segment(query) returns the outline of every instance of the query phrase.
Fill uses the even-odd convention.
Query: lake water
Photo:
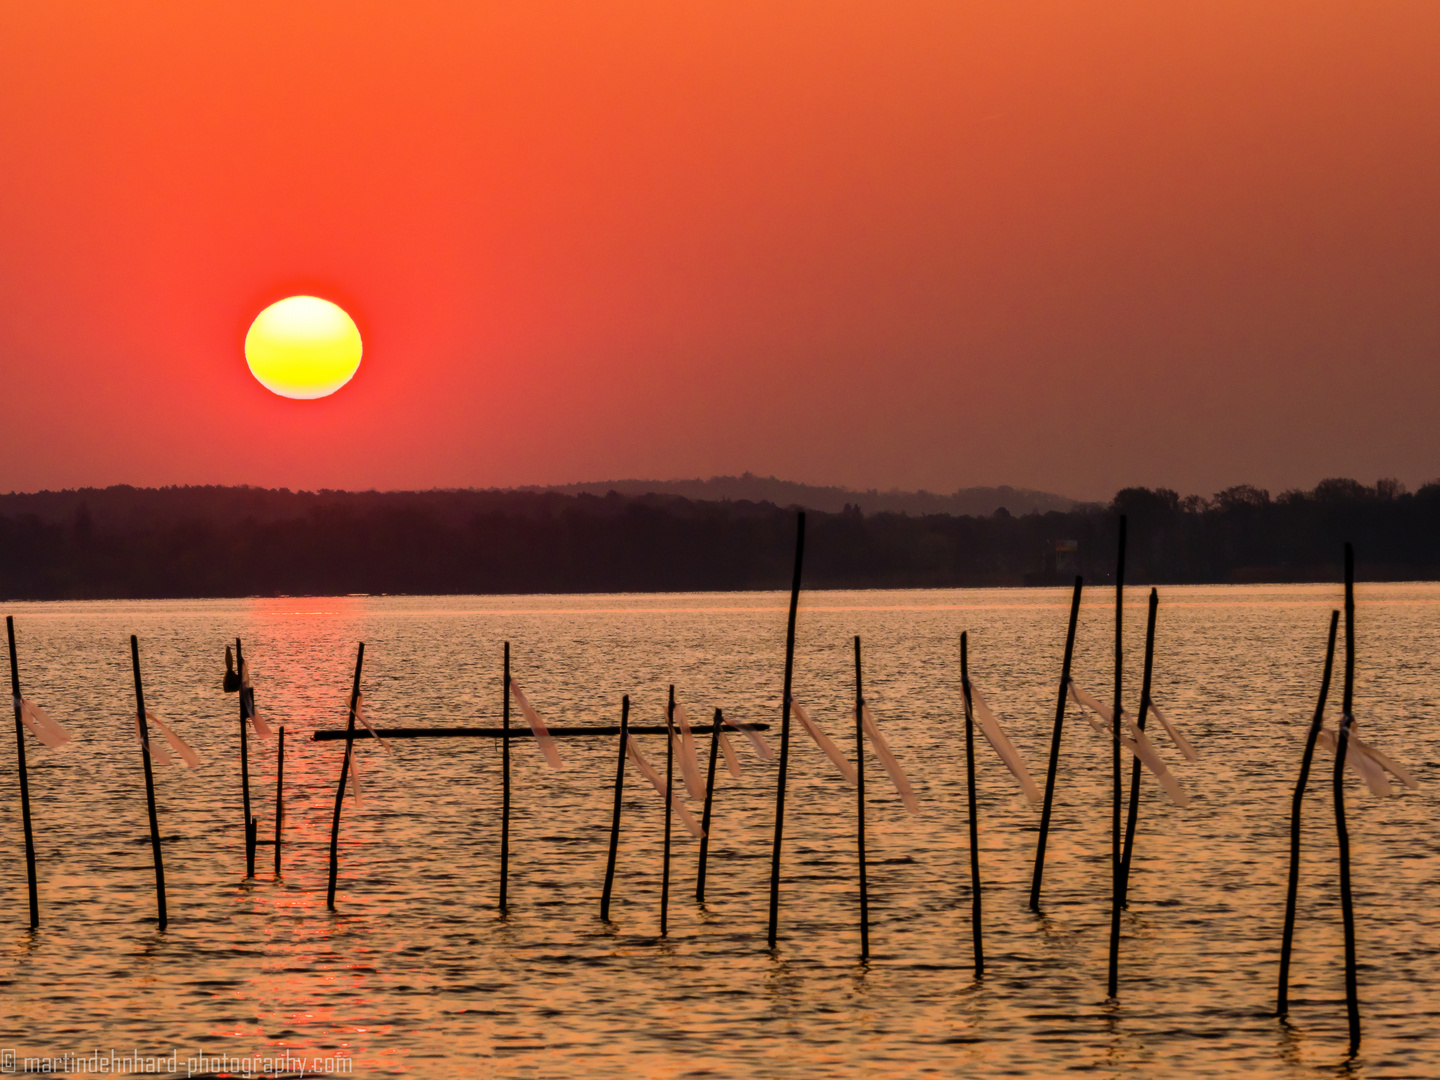
[[[1116,1002],[1105,998],[1109,914],[1110,742],[1069,710],[1040,917],[1027,908],[1039,812],[976,733],[987,972],[973,977],[958,633],[970,630],[970,670],[1042,787],[1069,606],[1069,589],[804,593],[800,610],[794,695],[853,757],[853,634],[864,638],[867,699],[922,802],[909,816],[873,756],[868,759],[871,962],[858,963],[854,793],[796,724],[792,744],[779,949],[765,949],[775,771],[736,737],[744,777],[718,772],[706,905],[693,901],[697,842],[677,826],[668,939],[658,939],[663,804],[630,768],[611,925],[599,921],[615,766],[616,737],[562,740],[563,771],[548,770],[531,741],[516,741],[509,918],[496,914],[501,758],[494,739],[359,743],[362,800],[346,800],[337,914],[325,907],[329,829],[343,743],[308,741],[313,729],[343,727],[357,641],[364,640],[366,709],[377,726],[498,724],[502,641],[511,641],[514,676],[550,724],[614,724],[628,692],[633,723],[661,723],[669,683],[697,721],[720,705],[733,718],[778,724],[787,598],[779,594],[254,599],[230,601],[14,604],[23,690],[77,735],[62,749],[28,746],[43,925],[28,931],[18,793],[13,763],[0,776],[0,1041],[24,1057],[116,1051],[191,1056],[353,1058],[355,1075],[570,1077],[1045,1076],[1090,1069],[1103,1076],[1440,1075],[1440,873],[1436,764],[1440,754],[1440,585],[1360,585],[1356,713],[1362,734],[1415,771],[1422,788],[1381,800],[1349,784],[1364,1043],[1348,1065],[1329,754],[1319,750],[1307,816],[1290,1024],[1272,1018],[1288,850],[1289,801],[1320,676],[1327,620],[1338,586],[1162,588],[1153,697],[1199,749],[1190,765],[1157,733],[1155,742],[1193,799],[1180,810],[1145,783]],[[287,725],[285,866],[277,881],[262,847],[256,880],[245,881],[235,696],[220,692],[224,644],[243,637],[262,714]],[[201,770],[156,767],[171,923],[158,932],[141,760],[133,723],[129,633],[139,634],[147,703],[206,759]],[[1109,701],[1114,592],[1086,592],[1073,668],[1077,682]],[[252,750],[253,791],[264,837],[273,828],[274,743]],[[1145,591],[1127,592],[1127,700],[1138,698]],[[635,737],[663,770],[663,737]],[[0,761],[16,760],[7,722]]]

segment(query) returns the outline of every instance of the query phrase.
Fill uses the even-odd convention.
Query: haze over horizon
[[[0,490],[170,484],[402,489],[562,485],[608,477],[784,476],[818,485],[937,492],[1000,484],[1103,502],[1132,484],[1206,495],[1236,484],[1307,489],[1325,477],[1398,478],[1413,489],[1440,473],[1440,127],[1440,5],[1313,3],[913,4],[897,10],[863,3],[531,5],[220,2],[130,7],[60,0],[8,10],[0,54],[0,376],[8,405]],[[331,398],[280,399],[252,379],[241,350],[247,326],[265,304],[297,292],[333,299],[355,318],[366,347],[358,374]]]

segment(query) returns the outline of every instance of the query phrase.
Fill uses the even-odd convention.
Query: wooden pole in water
[[[973,709],[968,672],[968,632],[962,632],[960,640],[962,690],[965,719],[968,810],[972,898],[972,931],[975,972],[977,976],[983,974],[982,893],[978,848],[978,816],[975,778]]]
[[[1349,841],[1344,802],[1343,775],[1349,732],[1352,722],[1352,705],[1354,662],[1354,558],[1352,545],[1346,542],[1344,549],[1346,649],[1342,713],[1340,723],[1333,781],[1339,855],[1339,875],[1345,943],[1345,975],[1349,1036],[1349,1051],[1352,1057],[1358,1052],[1362,1040],[1358,1000],[1355,930],[1350,874]]]
[[[237,636],[235,643],[237,671],[240,675],[239,701],[240,753],[242,780],[242,793],[246,855],[246,878],[254,877],[255,838],[255,821],[251,812],[248,764],[248,734],[247,729],[248,709],[254,706],[246,699],[252,695],[245,687],[243,650],[241,640]]]
[[[785,796],[787,783],[794,645],[797,613],[804,550],[805,512],[797,513],[796,546],[788,620],[783,690],[781,744],[777,781],[776,806],[770,888],[768,944],[772,950],[776,946],[778,929],[779,894]]]
[[[18,665],[13,616],[6,617],[17,745],[17,761],[26,857],[30,921],[31,930],[39,929],[38,891],[35,855],[29,795],[24,726],[22,719],[21,691],[18,675]]]
[[[500,875],[498,908],[503,913],[507,911],[508,901],[508,863],[511,785],[510,764],[510,740],[508,736],[510,724],[510,642],[506,641],[504,647],[502,724],[506,734],[502,741],[502,812],[500,854]]]
[[[277,879],[281,876],[282,825],[284,812],[283,803],[283,782],[285,735],[285,726],[278,727],[276,801],[274,836],[274,872]]]
[[[1122,702],[1123,640],[1123,590],[1127,518],[1122,514],[1119,519],[1119,534],[1116,576],[1116,611],[1114,665],[1114,687],[1112,721],[1112,907],[1108,975],[1108,996],[1114,998],[1118,993],[1118,961],[1120,937],[1121,897],[1121,851],[1120,847],[1122,778],[1120,732]]]
[[[1045,794],[1030,901],[1031,910],[1038,913],[1046,847],[1058,767],[1058,760],[1069,687],[1071,666],[1082,590],[1082,578],[1077,575],[1075,579],[1059,689],[1056,716],[1053,730]]]
[[[1123,853],[1121,863],[1120,903],[1122,908],[1128,907],[1128,881],[1138,814],[1138,805],[1142,779],[1142,761],[1136,754],[1132,762],[1132,770]],[[1144,731],[1149,708],[1153,661],[1154,637],[1158,604],[1158,592],[1153,586],[1150,590],[1141,697],[1137,719],[1137,729]]]
[[[674,739],[673,719],[674,707],[674,685],[670,684],[666,723],[667,731],[666,784],[665,798],[664,847],[662,870],[662,888],[660,922],[660,937],[666,936],[668,931],[668,904],[670,873],[672,817]]]
[[[868,923],[868,892],[866,854],[865,790],[863,709],[864,705],[861,658],[861,638],[857,635],[854,640],[856,696],[855,707],[855,731],[857,751],[857,850],[861,951],[861,961],[868,960],[869,952]]]
[[[498,740],[506,736],[506,730],[500,727],[493,728],[454,726],[448,727],[406,728],[402,727],[376,727],[374,734],[368,729],[357,729],[353,736],[357,742],[379,737],[385,740],[443,738],[492,738]],[[548,733],[553,738],[592,738],[609,735],[619,735],[619,724],[587,724],[583,726],[547,726]],[[662,722],[651,725],[641,724],[627,726],[631,736],[643,734],[665,735],[667,730]],[[347,737],[344,729],[322,730],[312,732],[311,741],[342,741]],[[769,731],[771,726],[764,723],[745,723],[736,725],[738,729],[760,732]],[[533,733],[526,728],[514,727],[509,734],[511,739],[529,740]]]
[[[347,735],[345,749],[336,797],[332,827],[327,898],[327,908],[333,912],[338,873],[338,841],[342,808],[351,755],[354,748],[353,734],[355,729],[356,709],[358,700],[364,653],[364,643],[360,642],[358,648],[347,721]]]
[[[722,717],[722,709],[716,708],[713,720],[711,745],[707,771],[707,781],[703,815],[697,875],[696,901],[703,904],[705,897],[706,869],[711,821],[711,814],[716,771],[716,759],[719,752],[719,739],[721,731]]]
[[[1318,734],[1322,726],[1325,706],[1331,681],[1339,612],[1332,610],[1320,694],[1308,734],[1292,803],[1290,866],[1284,927],[1282,939],[1276,1016],[1283,1017],[1288,1014],[1288,980],[1297,902],[1301,840],[1300,825],[1303,795],[1307,784]]]
[[[600,916],[603,922],[609,922],[609,910],[617,856],[622,807],[624,772],[627,748],[629,698],[626,694],[622,699],[622,714],[616,777],[615,781],[612,823],[605,879],[601,901]]]
[[[142,756],[146,785],[148,812],[155,869],[159,929],[164,930],[168,924],[162,853],[154,790],[148,731],[138,651],[138,638],[131,634],[132,665],[136,698],[137,718],[142,744]]]

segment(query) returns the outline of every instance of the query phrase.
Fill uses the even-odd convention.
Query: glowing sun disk
[[[250,371],[261,384],[278,395],[298,399],[313,399],[331,395],[353,378],[362,358],[362,343],[358,329],[348,314],[332,302],[312,296],[292,296],[269,306],[257,315],[246,336],[244,350]]]

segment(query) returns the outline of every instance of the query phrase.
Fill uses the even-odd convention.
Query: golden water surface
[[[743,778],[718,770],[706,905],[693,900],[697,844],[677,823],[668,938],[658,938],[663,804],[635,770],[628,771],[612,924],[599,921],[615,766],[615,737],[562,740],[563,771],[550,771],[529,739],[515,742],[509,917],[496,913],[501,784],[498,742],[479,739],[357,743],[363,793],[344,809],[338,913],[325,909],[329,831],[343,742],[309,742],[313,729],[343,727],[356,642],[364,640],[366,711],[377,726],[498,724],[502,641],[511,641],[514,675],[549,724],[615,724],[626,692],[636,724],[661,722],[668,683],[698,722],[720,705],[732,718],[778,724],[787,597],[772,593],[621,596],[312,598],[221,601],[14,604],[23,690],[77,736],[58,750],[28,743],[43,923],[29,932],[13,729],[0,742],[0,1031],[20,1057],[116,1052],[187,1056],[351,1058],[355,1076],[1049,1076],[1090,1069],[1103,1076],[1440,1075],[1440,894],[1435,765],[1440,752],[1440,585],[1360,586],[1355,717],[1364,736],[1412,769],[1422,789],[1381,799],[1348,785],[1365,1043],[1348,1064],[1330,757],[1320,750],[1304,825],[1305,851],[1289,1025],[1272,1017],[1288,854],[1289,802],[1320,677],[1326,622],[1340,590],[1326,585],[1162,588],[1153,697],[1199,750],[1190,764],[1157,732],[1154,741],[1193,800],[1182,810],[1144,784],[1118,1001],[1105,998],[1110,878],[1110,744],[1071,708],[1066,721],[1041,916],[1027,910],[1039,812],[977,734],[986,974],[974,977],[957,636],[969,629],[971,674],[1043,787],[1069,603],[1069,589],[805,593],[800,610],[794,694],[849,755],[854,755],[852,634],[864,638],[867,699],[922,802],[909,816],[873,756],[867,756],[871,961],[858,962],[854,792],[797,725],[792,743],[779,949],[764,947],[776,770],[736,737]],[[262,847],[255,880],[244,881],[236,700],[219,689],[225,643],[243,638],[262,715],[287,726],[284,873]],[[148,705],[200,751],[203,768],[156,767],[171,924],[159,932],[128,642],[139,634]],[[1087,591],[1076,647],[1075,680],[1106,702],[1111,692],[1114,593]],[[263,837],[273,828],[275,749],[251,740],[252,793]],[[1138,698],[1145,592],[1127,592],[1126,699]],[[637,735],[646,757],[664,769],[664,738]]]

